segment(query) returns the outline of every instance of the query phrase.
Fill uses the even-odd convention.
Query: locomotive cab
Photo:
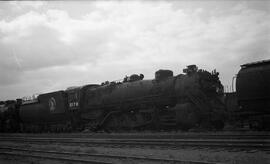
[[[68,89],[67,87],[66,94],[67,92],[68,110],[71,111],[75,111],[79,109],[80,105],[80,87],[69,87]]]

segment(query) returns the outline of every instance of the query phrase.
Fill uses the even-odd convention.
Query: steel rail
[[[223,143],[228,144],[226,143],[237,144],[261,144],[265,145],[270,144],[270,139],[219,139],[92,139],[72,138],[42,138],[22,137],[11,137],[13,138],[0,137],[0,141],[28,141],[49,142],[64,142],[85,143],[98,143],[102,142],[107,143],[126,143],[130,142],[139,143],[169,143],[167,144],[174,143]]]
[[[119,140],[134,141],[175,141],[195,141],[193,142],[200,141],[221,141],[244,142],[250,142],[255,141],[253,142],[260,141],[270,141],[270,138],[256,138],[248,139],[242,138],[238,139],[232,138],[179,138],[181,139],[177,138],[127,138],[129,137],[123,138],[109,138],[111,137],[105,138],[89,138],[71,137],[31,137],[33,136],[26,137],[28,136],[22,137],[1,137],[0,135],[0,139],[20,139],[47,140],[81,140],[85,141],[92,140],[108,140],[115,141]]]
[[[101,154],[95,153],[95,154],[71,152],[63,151],[65,152],[51,151],[37,150],[31,149],[27,149],[8,147],[1,147],[0,149],[10,150],[15,151],[34,152],[39,153],[54,154],[74,156],[74,155],[79,156],[96,157],[107,158],[120,159],[124,160],[128,159],[139,160],[151,161],[160,162],[170,162],[175,163],[194,164],[218,164],[216,163],[211,162],[195,161],[185,161],[176,159],[160,158],[155,158],[135,156],[125,155],[115,155]],[[98,160],[97,162],[99,162]]]
[[[153,161],[156,162],[164,162],[168,163],[168,162],[172,163],[185,164],[216,164],[218,163],[199,161],[187,161],[175,159],[162,158],[144,157],[140,156],[120,155],[114,155],[102,154],[94,153],[96,154],[85,153],[71,152],[63,151],[65,152],[53,151],[38,150],[30,149],[26,149],[10,147],[1,147],[0,149],[4,150],[19,151],[25,152],[53,154],[72,156],[77,156],[81,157],[84,156],[89,157],[108,158],[124,160],[130,159],[135,160]],[[74,161],[75,162],[89,162],[89,160],[81,159],[77,160],[76,158]],[[48,158],[54,159],[58,159],[58,157],[50,157]],[[30,155],[30,157],[36,157],[36,155]],[[63,160],[69,160],[70,158],[67,159],[65,158],[64,157]],[[7,152],[3,152],[5,153],[0,153],[1,154],[7,154]],[[96,162],[101,162],[99,161],[93,161]],[[105,163],[107,164],[107,162],[103,162]],[[27,154],[26,154],[27,156],[29,155]],[[42,156],[40,157],[45,157],[43,156]],[[62,158],[60,159],[61,160],[62,160]]]
[[[68,157],[57,157],[45,155],[40,155],[26,154],[10,152],[0,152],[0,155],[6,155],[14,157],[15,156],[26,157],[35,158],[51,160],[64,161],[80,163],[98,164],[112,164],[111,162],[107,162],[94,160],[80,159],[76,159]]]
[[[24,137],[20,137],[18,138],[0,138],[0,141],[22,142],[39,143],[54,143],[77,144],[83,144],[90,145],[88,144],[107,145],[130,145],[141,146],[139,145],[148,146],[167,146],[167,147],[171,146],[175,147],[180,146],[190,146],[197,147],[195,146],[212,147],[219,147],[242,148],[247,148],[266,149],[270,149],[270,140],[268,139],[259,140],[259,139],[248,140],[230,139],[225,140],[223,139],[92,139],[70,138],[36,138]]]
[[[166,133],[162,132],[164,133],[43,133],[39,134],[27,133],[2,133],[1,132],[0,137],[38,137],[57,138],[61,137],[62,138],[135,138],[143,138],[160,139],[164,139],[168,138],[173,139],[179,139],[194,138],[192,139],[200,138],[215,139],[213,138],[220,139],[254,139],[252,138],[269,139],[270,137],[270,132],[256,133],[235,133],[231,134],[215,133],[184,133],[178,134],[180,133]]]

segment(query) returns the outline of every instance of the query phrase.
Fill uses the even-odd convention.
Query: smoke
[[[13,48],[12,51],[13,57],[15,61],[15,63],[16,63],[19,70],[23,69],[22,68],[21,64]]]

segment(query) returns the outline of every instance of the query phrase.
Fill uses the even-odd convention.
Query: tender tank
[[[67,111],[66,104],[66,96],[64,91],[56,91],[58,92],[53,92],[39,95],[36,101],[26,102],[23,103],[20,110],[20,116],[23,122],[28,123],[43,123],[56,122],[60,122],[66,119],[66,109]]]

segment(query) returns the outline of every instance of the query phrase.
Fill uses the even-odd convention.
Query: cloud
[[[153,78],[155,70],[163,68],[171,69],[178,75],[186,65],[195,64],[210,70],[216,68],[220,71],[223,83],[230,83],[231,77],[239,70],[239,65],[248,62],[267,58],[269,54],[269,13],[265,10],[259,10],[251,8],[245,3],[235,3],[234,7],[223,8],[219,5],[211,10],[202,6],[190,8],[181,7],[182,3],[175,7],[176,2],[117,2],[112,1],[108,2],[92,2],[92,9],[76,18],[70,14],[83,10],[83,5],[78,4],[73,6],[72,12],[63,9],[57,9],[57,6],[50,6],[53,2],[46,4],[47,10],[38,11],[30,7],[27,12],[9,19],[0,19],[0,55],[1,59],[0,64],[0,73],[1,77],[0,84],[5,91],[13,87],[18,88],[22,87],[28,92],[22,92],[23,89],[18,89],[17,95],[34,92],[39,89],[44,92],[62,89],[71,85],[91,83],[97,83],[107,80],[114,80],[133,73],[144,73],[146,78]],[[40,87],[26,89],[30,84]],[[9,96],[16,96],[14,89]]]
[[[45,5],[47,3],[43,1],[22,1],[24,2],[20,1],[12,1],[8,3],[13,7],[14,10],[21,10],[25,8],[31,8],[38,9]]]

